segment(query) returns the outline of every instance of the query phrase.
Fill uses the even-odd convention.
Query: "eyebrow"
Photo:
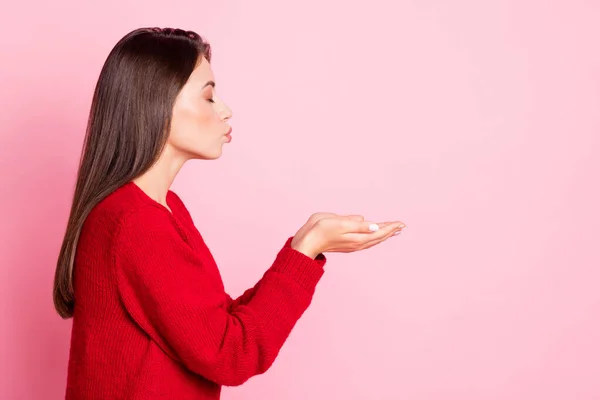
[[[202,88],[203,89],[208,86],[212,86],[214,89],[215,85],[215,82],[213,81],[210,81],[206,82]]]

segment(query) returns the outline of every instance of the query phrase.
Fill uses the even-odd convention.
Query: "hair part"
[[[75,302],[74,283],[74,263],[78,239],[87,216],[97,204],[118,188],[147,171],[158,159],[166,143],[171,125],[172,111],[176,97],[203,56],[210,62],[211,58],[211,46],[195,32],[169,28],[139,28],[125,35],[110,52],[104,64],[95,87],[78,170],[76,183],[68,222],[57,262],[53,292],[54,306],[59,315],[65,319],[73,316]]]

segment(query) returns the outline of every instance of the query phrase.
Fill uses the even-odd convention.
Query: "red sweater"
[[[274,262],[257,284],[235,300],[226,294],[217,265],[185,206],[174,192],[168,191],[167,202],[172,212],[148,196],[131,181],[117,190],[96,206],[87,218],[81,233],[75,258],[74,279],[75,302],[66,393],[66,399],[171,399],[184,400],[219,399],[222,385],[240,385],[255,375],[264,373],[272,364],[295,324],[310,304],[316,286],[324,271],[325,257],[321,254],[315,260],[291,248],[289,238],[276,256]]]

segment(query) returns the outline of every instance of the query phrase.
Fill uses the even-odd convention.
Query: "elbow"
[[[235,387],[243,384],[253,377],[264,373],[270,368],[274,361],[276,354],[265,354],[263,351],[257,352],[252,351],[239,353],[220,353],[214,354],[214,357],[207,357],[206,351],[183,361],[187,368],[202,377],[222,386]]]
[[[228,387],[235,387],[240,386],[249,380],[254,375],[244,374],[230,375],[218,377],[214,382],[220,385]]]
[[[262,359],[258,364],[242,365],[241,363],[238,367],[230,370],[226,370],[221,373],[217,372],[214,377],[215,378],[215,382],[223,386],[234,387],[240,386],[246,382],[251,378],[255,376],[261,375],[268,371],[272,364],[273,364],[274,358]]]
[[[231,387],[235,387],[240,386],[247,382],[252,377],[265,373],[269,368],[268,366],[260,368],[250,365],[236,367],[229,365],[225,368],[221,366],[202,364],[204,365],[189,365],[190,369],[202,377],[222,386]]]
[[[205,335],[205,340],[196,342],[194,346],[188,347],[182,360],[185,365],[193,372],[211,381],[223,386],[240,386],[254,376],[264,374],[274,362],[284,341],[267,333],[265,328],[259,324],[253,322],[251,317],[241,318],[237,316],[230,316],[221,327],[212,331],[213,335]]]

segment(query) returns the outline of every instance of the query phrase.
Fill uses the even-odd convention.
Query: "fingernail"
[[[402,230],[399,230],[397,231],[393,234],[394,236],[398,235],[402,233]]]
[[[378,225],[374,223],[375,224],[370,224],[369,226],[369,230],[373,232],[377,231],[379,230],[379,226]]]

